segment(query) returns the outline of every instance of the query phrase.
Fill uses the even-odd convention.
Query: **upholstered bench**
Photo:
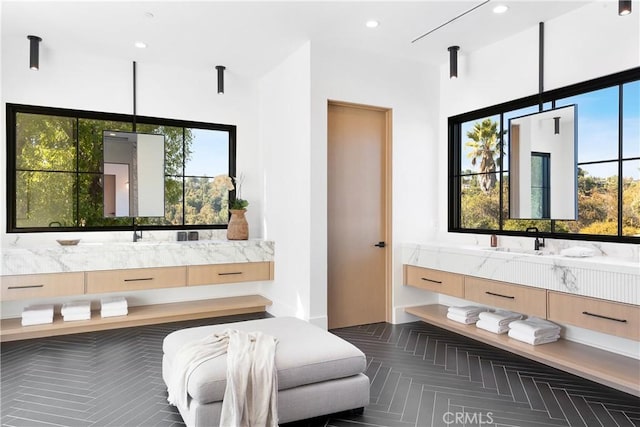
[[[295,318],[283,317],[189,328],[173,332],[163,340],[163,379],[167,385],[172,371],[172,363],[177,352],[184,344],[227,329],[235,329],[250,332],[259,331],[278,338],[275,360],[278,379],[278,416],[280,424],[363,407],[369,405],[369,379],[364,373],[366,362],[365,355],[350,343],[320,328]],[[193,371],[187,382],[188,405],[177,408],[188,426],[214,426],[219,424],[222,401],[226,385],[226,355],[205,361]]]

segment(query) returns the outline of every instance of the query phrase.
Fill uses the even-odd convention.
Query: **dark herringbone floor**
[[[640,399],[518,357],[421,322],[400,325],[378,324],[340,329],[333,332],[361,348],[368,357],[367,373],[371,380],[371,403],[362,414],[345,413],[292,424],[288,427],[315,426],[514,426],[640,426]],[[264,317],[260,314],[140,327],[2,344],[1,352],[1,423],[7,426],[183,426],[180,415],[166,401],[166,391],[161,376],[162,339],[171,331],[186,327]]]

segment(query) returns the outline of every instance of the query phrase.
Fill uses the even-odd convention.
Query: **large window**
[[[65,231],[129,230],[135,225],[150,229],[226,228],[229,216],[228,207],[229,198],[234,196],[218,186],[213,178],[219,175],[235,176],[235,126],[143,117],[104,113],[7,104],[7,216],[8,232]],[[165,217],[143,218],[116,218],[104,216],[103,193],[103,134],[104,130],[161,134],[165,136]]]
[[[449,118],[449,231],[460,232],[522,235],[527,227],[536,227],[549,237],[607,241],[640,242],[640,67],[625,72]],[[509,219],[509,120],[519,116],[575,104],[577,113],[577,195],[578,217],[572,221],[550,219]],[[532,153],[531,203],[543,218],[549,207],[549,168],[553,161],[544,153]]]

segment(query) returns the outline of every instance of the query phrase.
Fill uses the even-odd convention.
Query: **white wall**
[[[472,53],[465,52],[462,45],[459,60],[459,79],[449,80],[447,63],[440,68],[440,85],[439,150],[436,163],[438,188],[437,239],[443,241],[489,245],[489,236],[453,233],[447,233],[447,117],[530,95],[535,95],[538,91],[538,25],[512,37]],[[595,2],[545,23],[545,90],[550,90],[640,66],[640,12],[623,17],[617,16],[617,2]],[[565,328],[567,338],[612,351],[637,357],[637,342],[569,326]],[[610,255],[619,254],[626,256],[633,252],[631,244],[598,243],[599,248]],[[512,246],[533,247],[532,239],[500,236],[500,242]],[[445,304],[466,303],[460,300],[455,301],[447,297],[440,297],[440,302]],[[550,241],[546,243],[561,245],[563,241]],[[565,244],[574,245],[579,242],[573,241]]]
[[[306,43],[273,70],[261,79],[259,104],[261,153],[264,171],[264,212],[265,238],[275,241],[275,280],[272,285],[265,288],[265,295],[273,300],[275,304],[268,310],[276,316],[286,315],[295,316],[306,320],[310,320],[310,265],[311,205],[310,170],[311,166],[310,121],[310,44]]]
[[[509,38],[474,52],[466,52],[461,45],[459,60],[459,79],[448,78],[448,64],[442,64],[440,71],[440,115],[438,119],[440,148],[437,158],[439,191],[438,198],[439,204],[437,230],[440,239],[452,241],[469,241],[474,243],[480,238],[488,244],[488,237],[447,233],[447,117],[494,105],[538,93],[538,24]],[[617,2],[595,2],[545,23],[545,55],[544,90],[550,90],[640,66],[640,12],[623,17],[617,16]],[[608,244],[612,248],[624,245]]]
[[[43,41],[41,46],[40,71],[33,71],[28,69],[28,44],[24,35],[18,37],[2,37],[0,48],[2,53],[0,95],[1,106],[0,143],[0,238],[0,249],[17,245],[37,246],[56,245],[56,238],[80,238],[84,241],[131,241],[133,232],[111,232],[6,234],[6,136],[5,103],[12,103],[129,114],[133,113],[132,98],[132,62],[96,55],[92,56],[57,49],[54,42]],[[250,239],[263,237],[262,204],[263,177],[261,171],[258,106],[258,82],[237,76],[230,63],[225,74],[225,95],[217,95],[217,78],[213,63],[209,69],[183,68],[177,60],[175,66],[170,66],[141,62],[137,62],[137,115],[237,125],[237,170],[246,176],[243,187],[243,196],[251,202],[247,216],[250,228]],[[136,292],[126,294],[131,305],[139,305],[220,297],[256,293],[262,294],[262,282],[237,285],[209,286]],[[20,314],[21,309],[31,301],[2,303],[2,317],[13,317]],[[145,232],[144,239],[175,239],[175,232]],[[225,233],[201,231],[201,238],[222,237]]]
[[[435,154],[439,143],[437,138],[438,70],[415,62],[382,59],[363,52],[342,50],[319,44],[312,44],[312,102],[311,141],[313,160],[311,172],[312,205],[311,270],[311,316],[326,322],[327,274],[327,197],[327,100],[334,100],[383,107],[392,109],[392,179],[393,185],[392,206],[392,219],[393,241],[388,250],[393,250],[393,321],[400,322],[407,320],[401,307],[429,302],[432,297],[413,288],[402,287],[401,243],[430,240],[438,208],[435,202],[437,195]]]

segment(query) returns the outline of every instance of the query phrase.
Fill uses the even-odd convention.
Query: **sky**
[[[605,160],[617,159],[618,153],[618,126],[619,90],[616,86],[556,101],[556,107],[564,106],[573,104],[577,104],[578,142],[578,163]],[[640,157],[640,80],[623,85],[623,158]],[[605,177],[617,175],[617,163],[593,165],[584,168],[592,177]],[[639,160],[629,160],[623,163],[623,176],[640,179]],[[532,113],[537,111],[537,105],[529,108],[512,112],[505,114],[505,122],[510,118]],[[462,124],[463,145],[467,139],[466,134],[479,119]],[[462,170],[469,169],[475,170],[466,156],[467,148],[463,146]],[[505,169],[508,169],[508,159],[505,159]],[[493,116],[492,119],[497,121],[500,116]],[[551,107],[545,105],[545,110]]]
[[[229,147],[228,140],[229,136],[228,132],[202,129],[191,129],[193,137],[191,148],[192,152],[190,160],[186,163],[185,175],[190,176],[204,176],[213,177],[223,174],[228,174],[228,167]]]

